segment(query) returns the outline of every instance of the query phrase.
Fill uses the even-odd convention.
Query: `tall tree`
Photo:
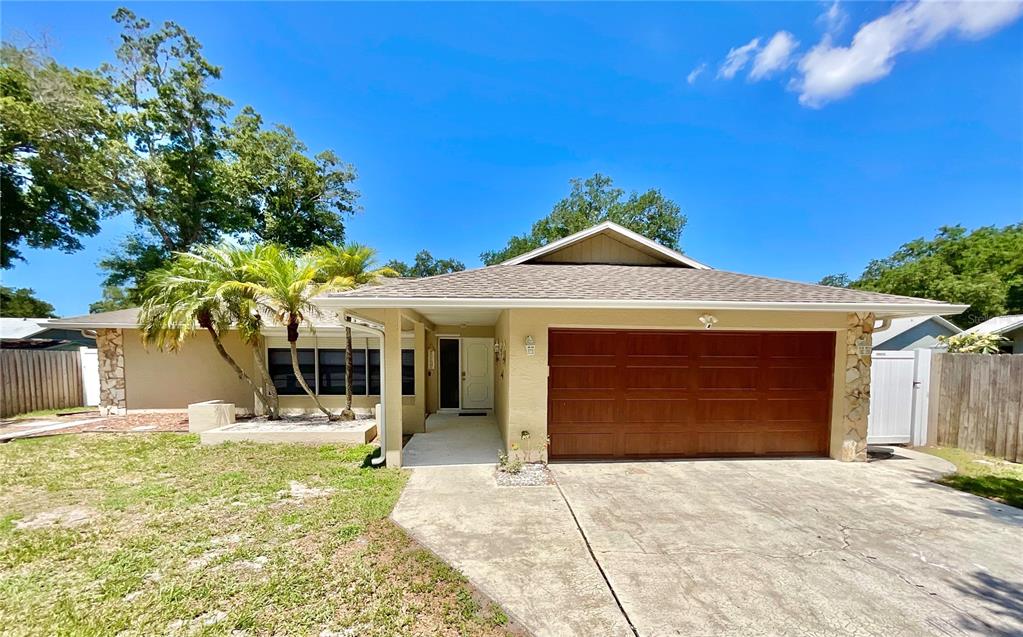
[[[319,281],[332,282],[336,289],[351,288],[379,283],[382,278],[397,276],[398,273],[388,266],[376,268],[376,252],[373,248],[355,243],[342,246],[333,245],[318,247],[312,254],[319,270]],[[352,406],[353,388],[352,380],[353,374],[352,329],[346,325],[345,376],[346,406],[341,415],[342,420],[353,420],[355,416]]]
[[[163,350],[176,351],[198,327],[209,334],[217,352],[266,408],[271,419],[277,418],[279,411],[277,395],[272,383],[257,383],[230,354],[223,345],[222,334],[233,327],[239,329],[243,340],[258,350],[258,336],[261,318],[244,286],[249,281],[245,269],[257,253],[259,248],[249,251],[231,246],[198,248],[195,253],[176,253],[166,267],[157,269],[148,274],[143,292],[144,299],[138,317],[139,328],[144,341]],[[257,365],[266,382],[270,377],[261,357],[256,355]]]
[[[487,265],[499,263],[607,220],[614,222],[672,249],[679,249],[680,238],[687,220],[678,205],[654,188],[642,193],[634,192],[626,196],[625,191],[614,187],[612,178],[597,173],[584,181],[580,179],[571,180],[571,192],[567,197],[556,203],[551,213],[533,224],[529,233],[512,237],[502,249],[483,252],[480,259]]]
[[[280,244],[295,250],[304,250],[313,246],[344,242],[344,217],[357,211],[359,194],[353,187],[357,172],[352,165],[344,162],[332,151],[324,151],[310,158],[308,147],[298,139],[291,128],[281,125],[265,130],[261,117],[250,107],[245,107],[226,131],[225,146],[231,158],[227,165],[231,184],[238,202],[251,221],[247,231],[263,242]]]
[[[395,272],[397,276],[408,278],[421,278],[466,270],[463,262],[453,259],[435,259],[429,251],[424,249],[417,253],[411,265],[396,259],[388,262],[385,266]]]
[[[108,184],[102,175],[112,117],[104,102],[110,85],[97,73],[61,67],[40,48],[32,46],[21,48],[5,42],[0,49],[0,196],[3,206],[0,228],[0,268],[10,268],[17,260],[24,260],[20,247],[52,248],[70,252],[82,249],[81,238],[98,233],[101,214],[116,210]]]
[[[0,316],[20,318],[56,318],[55,308],[51,304],[36,297],[33,288],[14,288],[0,285]]]
[[[103,287],[101,300],[94,302],[89,305],[89,313],[97,313],[113,311],[132,308],[138,305],[129,295],[125,288],[111,285],[108,285]]]
[[[954,303],[969,304],[970,308],[962,314],[951,319],[962,327],[969,327],[997,315],[1023,313],[1023,222],[999,228],[992,226],[978,228],[970,233],[960,225],[940,227],[934,239],[919,238],[905,244],[888,257],[872,260],[858,279],[849,283],[850,287],[887,293],[928,298]]]

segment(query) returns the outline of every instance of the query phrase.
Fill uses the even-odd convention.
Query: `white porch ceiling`
[[[460,308],[430,307],[413,307],[413,309],[435,325],[481,325],[490,326],[495,324],[502,309],[486,308]]]

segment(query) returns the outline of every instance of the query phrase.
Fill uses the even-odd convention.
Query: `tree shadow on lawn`
[[[962,594],[976,598],[986,607],[992,617],[997,618],[997,623],[964,614],[960,622],[964,629],[984,635],[1010,635],[1017,636],[1023,634],[1023,584],[1007,580],[983,571],[979,571],[972,574],[970,579],[953,584],[954,588]]]
[[[975,476],[951,475],[940,479],[936,482],[944,485],[979,496],[999,501],[1012,506],[1023,509],[1023,480],[1017,478],[1000,476]]]

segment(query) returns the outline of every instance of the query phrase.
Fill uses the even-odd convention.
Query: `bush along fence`
[[[1023,355],[1007,355],[955,354],[942,353],[933,355],[931,399],[931,431],[936,433],[936,443],[943,446],[951,446],[1016,462],[1023,462]]]
[[[69,408],[83,405],[85,401],[81,357],[79,351],[61,351],[5,349],[0,351],[0,418],[37,410]]]

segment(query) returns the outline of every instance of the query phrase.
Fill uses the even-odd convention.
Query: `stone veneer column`
[[[123,331],[116,329],[97,330],[97,345],[99,364],[100,388],[100,403],[99,408],[101,415],[126,415],[126,383],[124,366]]]
[[[872,342],[872,335],[875,319],[874,314],[848,314],[848,324],[846,335],[844,413],[843,429],[844,433],[840,458],[844,461],[866,461],[867,426],[870,397],[870,378],[871,360],[869,352]],[[864,357],[859,354],[857,343],[861,339],[866,346],[868,352]]]

